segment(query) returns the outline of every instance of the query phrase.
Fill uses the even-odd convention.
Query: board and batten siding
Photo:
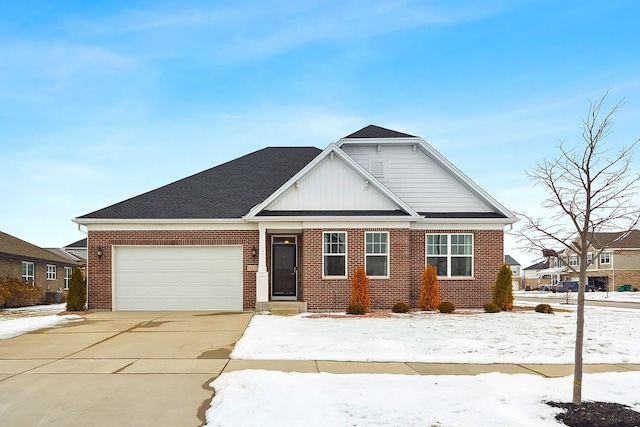
[[[418,148],[414,151],[412,145],[402,145],[398,146],[382,145],[379,152],[377,146],[350,145],[346,144],[341,148],[364,168],[370,171],[371,158],[378,156],[386,159],[386,177],[382,181],[388,188],[415,210],[419,212],[492,212],[491,208],[487,206],[474,194],[443,169]]]
[[[394,210],[399,208],[372,185],[367,185],[364,178],[357,173],[341,159],[335,157],[324,159],[312,170],[289,188],[265,209],[270,210]]]

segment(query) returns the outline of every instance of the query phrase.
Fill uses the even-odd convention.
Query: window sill
[[[348,276],[322,276],[322,280],[343,280],[348,279]]]

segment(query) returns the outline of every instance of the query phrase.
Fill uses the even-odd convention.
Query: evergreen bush
[[[441,302],[440,299],[439,288],[437,276],[437,270],[435,266],[431,265],[427,265],[426,269],[423,272],[421,279],[421,290],[419,300],[419,306],[421,310],[432,311],[436,310]]]
[[[368,311],[370,306],[370,301],[368,289],[369,279],[366,274],[363,265],[355,269],[353,274],[350,298],[350,305],[356,304],[360,304],[364,307],[365,311]]]
[[[496,313],[501,311],[500,307],[498,307],[495,303],[491,302],[484,305],[483,308],[486,313]]]
[[[79,269],[75,269],[70,280],[69,289],[67,295],[67,303],[66,307],[67,311],[80,311],[84,310],[86,301],[86,288],[85,281],[80,270]]]
[[[392,312],[395,313],[407,313],[410,311],[410,307],[406,304],[402,302],[397,302],[392,308]]]
[[[535,307],[535,311],[539,313],[546,313],[551,314],[554,312],[553,311],[552,307],[548,304],[539,304]]]
[[[438,309],[441,313],[451,313],[455,311],[455,307],[453,303],[451,302],[446,301],[439,304]]]
[[[492,302],[496,304],[502,311],[511,310],[513,307],[513,299],[514,301],[512,286],[512,272],[510,266],[506,264],[503,264],[497,276],[493,289]]]
[[[366,311],[365,307],[361,304],[357,303],[352,303],[347,307],[346,312],[347,314],[358,315],[363,315],[367,312]]]

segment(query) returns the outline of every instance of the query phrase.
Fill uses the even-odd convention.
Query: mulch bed
[[[56,314],[60,316],[65,315],[71,315],[75,314],[76,315],[83,316],[87,314],[89,314],[93,312],[92,310],[88,310],[84,311],[64,311]]]
[[[597,402],[584,402],[580,405],[576,405],[572,403],[552,402],[546,402],[549,406],[567,409],[567,411],[557,415],[556,419],[571,427],[640,427],[640,413],[627,406],[615,403]]]

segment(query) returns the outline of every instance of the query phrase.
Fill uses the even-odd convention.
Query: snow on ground
[[[276,426],[281,425],[332,426],[559,426],[554,416],[563,410],[545,405],[546,400],[571,402],[573,377],[547,378],[534,375],[492,373],[473,376],[439,376],[368,374],[289,373],[258,370],[247,370],[222,374],[211,385],[215,390],[215,396],[206,414],[208,426]],[[311,318],[307,315],[288,317],[256,315],[232,354],[232,358],[253,359],[376,361],[406,361],[465,363],[573,363],[576,311],[560,312],[560,308],[575,310],[575,306],[558,305],[554,315],[525,312],[486,314],[475,311],[461,311],[457,314],[417,313],[386,318],[339,317]],[[585,322],[585,363],[640,363],[640,310],[586,307]],[[620,373],[585,374],[583,378],[583,399],[620,403],[640,411],[640,371]]]
[[[572,377],[546,378],[533,375],[510,375],[494,373],[474,376],[432,376],[352,374],[342,375],[323,373],[314,374],[290,373],[256,370],[246,370],[223,374],[212,383],[216,394],[206,414],[207,426],[269,426],[290,425],[319,426],[521,426],[539,427],[560,425],[553,417],[562,410],[545,405],[545,401],[571,401]],[[596,400],[627,404],[640,412],[640,372],[584,375],[583,400]]]
[[[254,316],[241,340],[237,343],[231,355],[235,359],[259,359],[427,362],[436,363],[543,363],[555,364],[573,363],[574,342],[576,323],[575,307],[564,306],[564,311],[558,311],[563,306],[557,306],[555,314],[543,314],[532,311],[519,311],[488,314],[477,311],[457,311],[451,315],[426,312],[396,315],[390,318],[368,318],[355,316],[348,318],[312,318],[307,315],[288,317],[261,315]],[[640,310],[585,307],[584,363],[640,363]]]
[[[57,326],[73,321],[83,320],[82,316],[72,315],[68,315],[60,316],[56,314],[65,310],[65,304],[58,304],[54,305],[47,305],[16,308],[0,310],[0,339],[5,339],[14,337],[35,330]]]

